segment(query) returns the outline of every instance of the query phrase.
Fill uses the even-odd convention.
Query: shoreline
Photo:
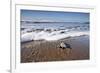
[[[23,43],[21,43],[21,63],[36,62],[40,62],[55,61],[62,61],[77,60],[88,60],[89,58],[89,36],[87,36],[83,35],[85,36],[70,37],[55,41],[46,41],[42,40],[36,41],[31,41]],[[63,49],[59,48],[59,44],[62,42],[65,42],[71,45],[72,49],[71,50],[69,49]]]

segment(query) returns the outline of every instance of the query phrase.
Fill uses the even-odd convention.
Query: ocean
[[[88,35],[89,37],[89,32],[90,28],[89,30],[90,27],[88,22],[29,22],[21,21],[21,42],[24,42],[34,40],[43,40],[50,41],[54,41],[69,37],[74,37],[84,35]]]

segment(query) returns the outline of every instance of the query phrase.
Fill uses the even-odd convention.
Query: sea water
[[[90,29],[89,23],[85,22],[21,22],[21,42],[29,41],[34,40],[40,40],[53,41],[58,40],[69,37],[72,37],[84,35],[89,35],[89,27]]]

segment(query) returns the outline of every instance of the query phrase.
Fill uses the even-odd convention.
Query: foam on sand
[[[53,41],[58,40],[69,37],[72,37],[84,35],[89,35],[89,32],[87,31],[72,31],[68,32],[68,30],[60,30],[58,31],[49,32],[45,31],[35,32],[37,31],[33,32],[28,32],[21,34],[21,42],[24,42],[34,40],[40,40]],[[63,32],[63,33],[62,34],[62,32]]]

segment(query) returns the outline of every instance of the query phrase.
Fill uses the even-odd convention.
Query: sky
[[[56,11],[44,11],[40,10],[42,11],[36,10],[21,10],[21,22],[22,20],[33,21],[44,21],[44,22],[48,21],[51,22],[49,21],[54,22],[89,22],[89,13],[75,12],[64,12],[58,11],[60,12]]]

